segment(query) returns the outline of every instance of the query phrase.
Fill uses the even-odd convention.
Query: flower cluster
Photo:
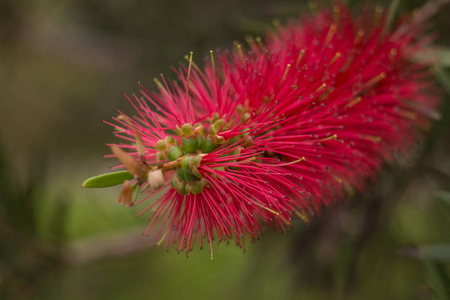
[[[352,16],[344,5],[336,5],[332,11],[325,11],[278,28],[264,40],[247,38],[248,47],[237,43],[231,52],[211,54],[202,70],[187,56],[189,64],[177,70],[178,83],[157,79],[158,93],[152,93],[142,86],[142,95],[128,98],[136,109],[138,115],[132,118],[122,114],[115,119],[116,135],[131,143],[111,146],[114,154],[130,174],[119,197],[119,202],[129,205],[151,202],[140,214],[149,213],[151,220],[144,233],[153,233],[155,242],[189,253],[196,241],[203,247],[205,239],[211,249],[213,239],[229,242],[233,240],[243,248],[245,241],[254,241],[265,228],[264,224],[282,230],[289,226],[295,214],[306,220],[323,207],[343,197],[354,189],[363,190],[367,180],[373,180],[384,161],[392,159],[395,153],[409,150],[420,132],[430,124],[430,119],[436,116],[435,108],[438,102],[428,67],[411,59],[427,47],[431,39],[425,35],[424,17],[412,16],[402,21],[391,30],[386,24],[387,15],[378,8],[365,11],[358,17]],[[136,201],[133,196],[137,187],[149,192]]]

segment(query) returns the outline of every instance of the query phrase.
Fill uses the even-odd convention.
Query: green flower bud
[[[217,113],[215,113],[211,121],[211,123],[213,123],[217,120],[219,119],[219,114]]]
[[[185,188],[185,192],[186,194],[190,194],[192,191],[192,184],[186,184]]]
[[[178,178],[177,174],[175,174],[172,176],[172,180],[171,184],[172,188],[177,189],[178,189],[180,182],[179,178]]]
[[[198,135],[197,138],[198,144],[198,148],[201,149],[202,149],[203,143],[205,138],[201,135]]]
[[[194,135],[197,136],[203,134],[204,134],[204,127],[201,125],[200,125],[196,127],[194,131]]]
[[[232,151],[232,155],[239,155],[241,153],[242,149],[245,149],[242,147],[238,147]]]
[[[203,192],[204,186],[205,184],[201,181],[196,181],[191,184],[191,190],[192,194],[196,194],[194,195],[201,194]]]
[[[241,117],[241,120],[244,121],[248,120],[251,116],[252,115],[248,112],[244,113]]]
[[[200,178],[195,175],[188,173],[184,172],[185,181],[188,183],[189,183],[199,180]]]
[[[217,132],[218,132],[225,122],[225,120],[224,119],[220,119],[216,121],[215,121],[213,125]]]
[[[198,147],[198,139],[194,137],[189,137],[191,138],[182,138],[182,146],[184,150],[187,154],[191,154],[196,152]]]
[[[181,168],[186,172],[192,174],[192,162],[193,156],[186,156],[181,162]]]
[[[194,157],[192,161],[193,166],[195,167],[199,167],[201,163],[202,159],[202,156],[198,155]]]
[[[249,136],[248,136],[243,143],[243,146],[246,148],[250,147],[254,145],[253,139]]]
[[[197,167],[193,167],[192,170],[192,174],[193,174],[199,178],[202,178],[202,176],[200,172],[198,171]]]
[[[242,139],[238,136],[236,136],[232,137],[229,141],[229,143],[230,145],[235,143],[241,140]]]
[[[186,194],[186,183],[184,182],[180,182],[180,183],[177,189],[178,189],[179,194],[184,195]]]
[[[217,167],[213,168],[213,169],[221,171],[225,171],[225,167]],[[215,178],[216,178],[219,176],[216,174],[211,175]]]
[[[176,125],[175,129],[177,134],[177,135],[181,137],[183,134],[182,129],[180,128]]]
[[[200,165],[202,157],[200,156],[187,156],[182,160],[180,164],[181,168],[185,173],[185,177],[188,182],[186,173],[187,174],[191,174],[197,177],[196,179],[202,178],[202,177],[201,173],[197,169]]]
[[[155,145],[156,150],[161,151],[166,151],[167,147],[167,145],[165,141],[166,140],[158,140],[158,141]]]
[[[185,154],[182,148],[178,146],[172,146],[169,150],[167,154],[167,158],[171,161],[174,161],[181,157]]]
[[[171,136],[166,136],[165,139],[166,144],[170,149],[170,146],[175,145],[177,145],[177,141]]]
[[[203,142],[202,148],[202,152],[205,153],[209,153],[213,151],[217,148],[218,148],[218,145],[215,144],[211,138],[212,137],[207,137]]]
[[[159,162],[167,159],[166,154],[165,156],[164,152],[157,152],[155,155],[156,161]]]
[[[212,124],[209,129],[209,135],[213,136],[217,134],[217,130]]]
[[[192,135],[194,131],[194,129],[192,125],[188,123],[184,124],[183,123],[181,130],[184,136],[188,137],[192,136]]]
[[[183,169],[178,169],[177,175],[178,179],[185,181],[185,173]]]
[[[222,136],[216,135],[213,136],[214,143],[220,145],[226,143],[227,140]]]

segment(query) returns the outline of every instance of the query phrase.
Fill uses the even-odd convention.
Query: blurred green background
[[[110,152],[105,144],[116,141],[111,127],[101,122],[117,114],[117,108],[132,115],[133,111],[121,92],[138,92],[138,80],[152,90],[153,78],[162,73],[168,78],[176,78],[170,66],[177,66],[191,50],[198,65],[211,49],[229,49],[235,39],[242,41],[247,34],[262,35],[275,17],[283,21],[309,11],[306,1],[246,0],[214,1],[56,0],[0,0],[0,205],[0,299],[342,299],[450,299],[449,261],[450,257],[450,70],[443,68],[435,73],[443,90],[442,120],[435,124],[427,139],[416,146],[418,150],[395,166],[387,166],[376,185],[368,186],[368,193],[355,195],[328,209],[309,226],[298,220],[286,234],[268,232],[245,252],[233,245],[215,245],[214,261],[209,259],[209,251],[194,249],[189,258],[150,244],[152,240],[141,235],[147,221],[144,217],[134,219],[140,207],[126,208],[115,203],[118,189],[82,190],[80,185],[86,177],[106,172],[116,162],[101,157]],[[439,34],[436,44],[450,47],[450,10],[446,6],[432,21],[432,29]],[[401,1],[399,11],[408,11],[423,5],[424,1]],[[347,1],[356,7],[367,1]],[[369,2],[388,5],[389,1]]]

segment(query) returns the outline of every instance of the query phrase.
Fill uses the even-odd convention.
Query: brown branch
[[[114,258],[134,254],[140,252],[153,246],[153,239],[142,235],[142,231],[138,228],[118,233],[114,233],[98,237],[88,238],[84,240],[72,243],[62,249],[62,258],[65,263],[73,265],[83,264],[107,258]]]

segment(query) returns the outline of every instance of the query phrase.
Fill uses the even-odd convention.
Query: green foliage
[[[127,171],[120,171],[116,172],[108,173],[92,177],[88,179],[83,182],[82,187],[89,188],[101,188],[115,186],[121,184],[126,180],[131,180],[134,176],[130,173]]]

